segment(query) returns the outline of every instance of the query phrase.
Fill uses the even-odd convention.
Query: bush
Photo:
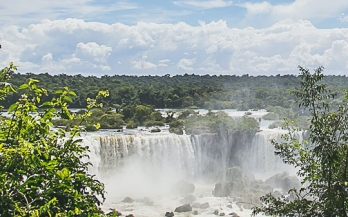
[[[268,113],[262,117],[264,120],[279,120],[279,115],[273,112],[270,112]]]
[[[79,129],[76,125],[66,137],[66,131],[62,129],[52,130],[52,119],[59,118],[70,120],[78,118],[83,120],[91,114],[89,110],[98,105],[95,100],[88,100],[88,107],[85,113],[78,115],[70,113],[66,105],[75,93],[66,88],[54,92],[58,96],[47,102],[41,102],[41,98],[47,94],[46,89],[36,87],[36,80],[30,80],[18,88],[24,93],[17,102],[11,105],[8,110],[10,118],[0,120],[0,216],[99,216],[103,214],[99,207],[104,199],[104,185],[87,172],[90,163],[81,160],[87,157],[88,147],[81,146],[81,140],[75,138],[79,133]],[[4,100],[6,96],[16,91],[8,81],[12,72],[16,67],[12,64],[0,71],[0,79],[1,83],[0,100]],[[39,107],[44,107],[43,111],[39,113]]]

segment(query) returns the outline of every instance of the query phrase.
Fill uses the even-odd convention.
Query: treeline
[[[264,109],[269,107],[278,106],[285,108],[291,108],[295,100],[293,95],[289,94],[289,90],[296,89],[299,84],[299,77],[293,75],[275,76],[250,76],[246,74],[242,76],[228,75],[209,75],[199,76],[201,75],[188,74],[172,76],[167,75],[161,76],[135,76],[119,75],[98,77],[94,76],[70,75],[62,74],[58,75],[42,74],[35,74],[29,73],[25,74],[13,73],[9,82],[16,86],[25,83],[30,78],[39,80],[38,86],[48,89],[49,93],[47,100],[53,97],[54,91],[63,87],[68,87],[75,92],[77,96],[73,100],[69,106],[73,108],[82,108],[86,107],[86,98],[94,98],[99,90],[108,90],[110,95],[108,97],[101,100],[105,107],[110,107],[118,109],[122,109],[128,106],[143,105],[149,105],[155,108],[179,108],[234,109],[242,110],[255,109]],[[324,82],[330,87],[335,90],[340,90],[347,87],[348,79],[346,76],[326,76]],[[19,99],[21,92],[17,92],[10,95],[1,103],[5,108]]]

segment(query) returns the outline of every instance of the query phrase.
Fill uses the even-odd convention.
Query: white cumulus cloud
[[[146,62],[147,57],[145,54],[141,59],[137,61],[133,61],[132,63],[134,68],[138,70],[147,69],[157,69],[157,67],[154,63],[147,61]]]
[[[200,22],[198,26],[193,26],[183,22],[172,24],[167,22],[162,24],[142,22],[132,25],[128,25],[121,23],[108,24],[97,22],[88,22],[78,19],[65,19],[63,20],[44,20],[39,23],[32,24],[24,28],[10,25],[0,28],[0,36],[2,47],[0,54],[0,65],[5,66],[8,62],[13,61],[20,66],[20,71],[37,73],[41,72],[75,74],[92,74],[97,75],[121,73],[126,74],[148,74],[150,69],[152,74],[179,74],[188,71],[198,74],[236,74],[240,75],[248,73],[256,75],[263,74],[282,74],[297,73],[297,66],[316,67],[323,64],[329,73],[346,73],[347,68],[348,40],[348,32],[346,28],[325,29],[317,28],[310,22],[302,19],[298,20],[286,19],[264,28],[232,28],[228,26],[226,21],[221,20],[208,23]]]
[[[319,20],[321,19],[336,18],[338,14],[348,9],[348,1],[344,0],[335,0],[334,2],[331,0],[297,0],[288,3],[284,3],[272,4],[268,1],[258,2],[247,2],[238,5],[247,9],[246,20],[258,20],[262,17],[261,22],[271,23],[285,19],[315,19]]]

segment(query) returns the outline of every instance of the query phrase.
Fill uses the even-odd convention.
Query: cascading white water
[[[125,135],[118,134],[114,135],[99,135],[89,136],[84,138],[84,143],[91,147],[91,160],[94,165],[93,171],[97,171],[100,176],[107,176],[110,171],[116,170],[129,164],[136,161],[140,162],[144,165],[150,166],[160,174],[173,173],[182,177],[193,178],[194,174],[194,167],[197,160],[195,157],[194,145],[191,140],[189,135],[161,134],[145,134]]]
[[[271,140],[274,139],[279,142],[283,141],[281,135],[288,132],[284,130],[274,129],[264,129],[264,130],[255,134],[250,145],[246,148],[241,150],[239,156],[242,160],[241,165],[242,169],[250,174],[253,174],[255,177],[263,179],[271,176],[276,173],[280,173],[286,171],[292,174],[296,174],[296,169],[292,166],[284,163],[280,157],[274,154],[275,149],[271,143]],[[301,141],[303,140],[303,132],[295,132],[293,137]]]
[[[83,135],[83,143],[90,147],[90,161],[93,165],[89,171],[94,174],[106,185],[107,195],[107,202],[104,208],[116,207],[129,213],[133,213],[137,216],[163,216],[163,212],[173,210],[177,206],[181,205],[178,198],[171,198],[173,184],[182,179],[193,182],[209,180],[209,186],[224,179],[227,168],[231,166],[240,166],[246,173],[267,172],[267,178],[275,173],[290,169],[282,163],[280,158],[274,155],[274,149],[269,140],[273,138],[278,140],[285,131],[275,130],[264,130],[255,134],[252,139],[242,134],[237,136],[207,135],[177,135],[169,133],[152,133],[136,132],[131,135],[126,135],[118,133],[95,133]],[[136,208],[137,212],[120,202],[126,196],[137,198],[147,197],[156,198],[160,205],[156,207],[145,208],[141,206]],[[211,192],[212,188],[198,194],[204,196],[200,201],[221,204],[230,202],[224,199],[212,197]],[[246,210],[244,214],[239,212],[240,216],[249,216],[251,212]],[[207,209],[204,216],[210,216],[212,212]],[[145,213],[149,214],[140,215],[140,213]]]
[[[286,132],[282,130],[265,130],[256,133],[252,139],[246,140],[242,137],[237,139],[237,142],[225,137],[213,135],[203,136],[178,135],[167,133],[153,134],[147,133],[137,133],[133,135],[113,134],[93,134],[84,137],[84,143],[91,148],[90,160],[93,165],[90,171],[102,178],[107,178],[120,171],[133,166],[134,171],[140,170],[148,172],[157,178],[162,177],[175,177],[175,179],[187,179],[185,180],[216,178],[210,181],[217,181],[222,178],[227,168],[231,166],[239,166],[247,173],[253,173],[264,174],[269,176],[275,173],[293,169],[289,166],[284,164],[280,158],[274,154],[274,148],[271,144],[270,139],[281,140],[280,136]],[[302,133],[297,133],[296,137],[301,140],[302,138]],[[136,163],[141,168],[135,168]],[[232,150],[236,152],[233,156]]]

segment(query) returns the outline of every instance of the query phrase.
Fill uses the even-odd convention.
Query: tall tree
[[[293,92],[298,98],[298,105],[310,112],[310,125],[308,129],[309,138],[305,141],[300,141],[294,137],[294,131],[288,123],[288,133],[283,136],[284,142],[272,141],[275,148],[275,154],[281,156],[284,162],[295,166],[298,170],[298,175],[303,179],[302,184],[307,187],[297,190],[293,189],[289,192],[292,196],[291,198],[284,196],[278,198],[270,194],[261,198],[264,204],[260,207],[255,207],[252,214],[264,213],[268,215],[285,216],[347,216],[348,202],[348,121],[348,92],[344,91],[344,97],[342,101],[334,100],[337,94],[330,91],[323,82],[323,67],[318,67],[312,75],[309,70],[299,66],[301,82],[299,89]]]

